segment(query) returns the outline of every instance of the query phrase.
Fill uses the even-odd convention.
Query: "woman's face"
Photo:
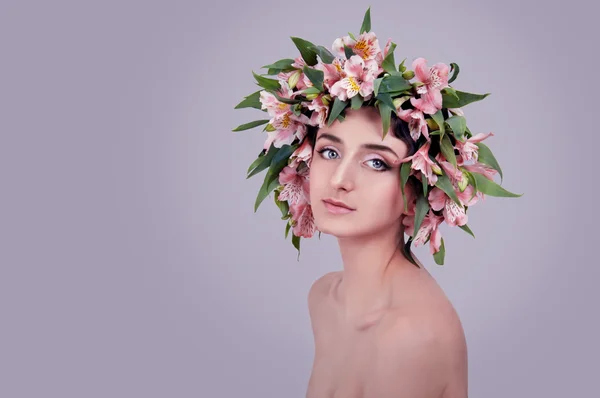
[[[404,207],[400,185],[399,160],[407,156],[408,146],[390,131],[382,141],[382,123],[377,109],[370,107],[364,107],[357,110],[347,109],[344,122],[335,121],[331,126],[319,129],[315,142],[309,176],[311,205],[317,229],[338,237],[369,235],[390,228],[396,229],[400,227],[400,220]],[[352,210],[345,209],[326,203],[330,200],[343,203]],[[410,189],[407,183],[406,190]]]

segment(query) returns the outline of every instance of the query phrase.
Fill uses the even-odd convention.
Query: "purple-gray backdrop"
[[[233,134],[232,127],[265,116],[256,109],[232,109],[246,95],[258,89],[250,74],[269,62],[299,55],[289,36],[298,36],[329,47],[335,38],[359,30],[365,10],[371,4],[373,30],[383,43],[391,36],[397,44],[396,61],[424,56],[430,64],[457,62],[462,70],[453,87],[491,96],[464,109],[472,132],[495,132],[487,141],[506,173],[503,187],[525,195],[519,199],[490,197],[468,210],[476,240],[458,229],[442,227],[447,251],[445,266],[436,266],[426,247],[414,250],[445,290],[461,316],[468,341],[470,397],[589,397],[597,393],[599,343],[596,239],[597,174],[598,66],[596,15],[590,2],[486,1],[257,2],[203,1],[3,1],[0,7],[0,169],[1,177],[0,256],[0,396],[8,398],[203,397],[304,397],[314,352],[306,299],[310,284],[323,273],[341,268],[335,238],[304,240],[299,263],[291,243],[283,238],[284,224],[270,198],[254,215],[252,206],[263,177],[245,178],[245,172],[265,141],[261,128]]]

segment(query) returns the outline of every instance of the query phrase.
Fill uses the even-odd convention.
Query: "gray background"
[[[464,107],[471,131],[496,133],[487,141],[505,171],[504,188],[525,195],[519,199],[490,197],[468,210],[476,240],[457,228],[442,227],[447,251],[445,266],[436,266],[426,246],[414,251],[440,283],[460,314],[468,341],[470,397],[589,397],[597,393],[599,343],[597,231],[598,62],[596,16],[590,2],[484,1],[259,2],[137,1],[3,1],[0,6],[0,171],[1,175],[0,258],[0,397],[304,397],[314,351],[306,298],[312,282],[326,272],[342,269],[337,244],[332,236],[303,240],[299,262],[274,204],[268,199],[255,215],[253,205],[263,174],[246,181],[245,172],[265,141],[260,128],[232,134],[234,126],[264,117],[257,109],[232,109],[246,95],[258,89],[250,72],[276,60],[299,55],[289,36],[298,36],[329,47],[336,38],[359,30],[366,7],[371,4],[373,29],[383,44],[391,36],[397,44],[396,61],[424,56],[430,64],[457,62],[462,70],[453,87],[464,91],[492,93],[486,100]]]

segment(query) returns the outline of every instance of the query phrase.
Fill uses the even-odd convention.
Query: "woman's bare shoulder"
[[[328,298],[332,284],[340,277],[341,273],[340,271],[333,271],[325,274],[314,281],[309,291],[308,296],[308,303],[309,311],[312,313],[315,308],[320,305]]]

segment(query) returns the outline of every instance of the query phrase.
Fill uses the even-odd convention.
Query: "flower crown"
[[[442,222],[458,227],[475,237],[467,224],[467,209],[486,195],[501,197],[519,197],[523,195],[509,192],[492,180],[497,173],[503,178],[500,166],[489,148],[481,142],[494,133],[471,134],[461,108],[470,103],[482,100],[490,94],[475,94],[456,90],[449,85],[459,74],[459,65],[438,63],[429,68],[424,58],[415,58],[410,71],[404,65],[405,58],[397,68],[394,59],[395,44],[389,38],[382,53],[377,37],[371,28],[370,6],[365,13],[359,36],[349,35],[335,40],[330,50],[297,37],[291,37],[301,55],[294,59],[283,59],[261,68],[269,70],[262,76],[252,72],[261,90],[248,95],[234,109],[250,107],[266,111],[270,118],[258,120],[238,126],[232,131],[241,131],[263,125],[268,137],[262,150],[247,171],[247,179],[268,168],[256,200],[254,212],[271,191],[286,223],[285,239],[292,228],[292,243],[300,254],[300,237],[312,237],[316,231],[309,196],[308,171],[311,161],[312,149],[307,132],[307,126],[329,127],[335,120],[343,122],[346,108],[358,109],[362,106],[372,106],[378,109],[382,120],[384,139],[389,129],[392,111],[406,123],[418,150],[400,161],[401,189],[405,204],[403,226],[410,237],[402,249],[406,257],[417,266],[409,250],[412,242],[417,246],[430,242],[430,251],[436,263],[443,266],[445,250],[439,227]],[[406,202],[405,185],[411,179],[422,188],[423,196],[417,192],[411,204]],[[264,75],[277,75],[275,80]],[[410,83],[415,76],[418,81]]]

